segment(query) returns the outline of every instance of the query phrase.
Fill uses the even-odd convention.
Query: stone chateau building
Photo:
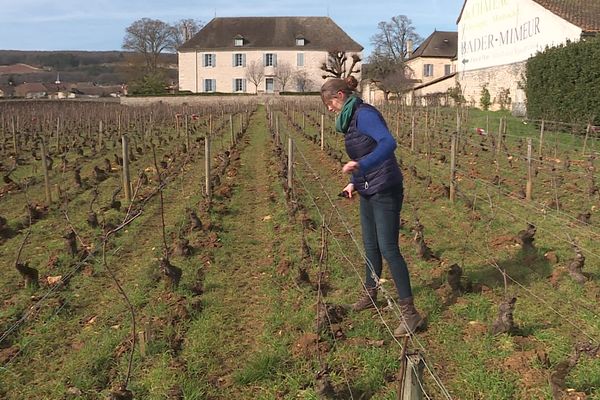
[[[179,65],[179,90],[196,93],[207,92],[236,93],[276,93],[282,91],[300,92],[317,91],[324,81],[322,77],[324,73],[320,68],[328,59],[328,51],[345,51],[349,61],[354,53],[362,58],[363,47],[352,39],[329,17],[237,17],[235,18],[214,18],[192,38],[178,49]]]

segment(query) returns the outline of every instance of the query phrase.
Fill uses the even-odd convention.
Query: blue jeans
[[[366,266],[366,287],[371,288],[377,286],[373,278],[371,267],[378,278],[382,276],[382,256],[388,262],[395,285],[400,299],[404,299],[412,296],[410,281],[407,265],[399,249],[399,243],[400,213],[403,201],[403,185],[400,184],[369,196],[360,196],[360,214],[364,247],[368,262]]]

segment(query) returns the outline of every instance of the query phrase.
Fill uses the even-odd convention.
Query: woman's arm
[[[393,154],[397,146],[396,142],[386,125],[384,120],[380,113],[375,110],[366,108],[360,110],[357,116],[357,127],[360,132],[370,137],[378,143],[374,150],[359,161],[359,169],[362,173],[366,173],[382,163]]]

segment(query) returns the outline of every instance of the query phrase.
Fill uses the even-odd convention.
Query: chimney
[[[408,59],[412,56],[413,52],[413,41],[412,39],[408,39],[406,43],[406,50],[407,48],[406,54],[406,58]]]

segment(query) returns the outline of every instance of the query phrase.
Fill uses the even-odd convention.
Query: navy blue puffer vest
[[[403,179],[394,153],[391,156],[365,174],[360,170],[353,174],[353,180],[356,190],[362,195],[368,196],[402,183]],[[346,151],[351,160],[358,161],[372,152],[377,145],[377,142],[369,136],[360,132],[357,127],[357,117],[361,109],[370,108],[376,111],[385,125],[385,122],[379,111],[370,105],[366,104],[359,100],[345,136],[345,143]]]

